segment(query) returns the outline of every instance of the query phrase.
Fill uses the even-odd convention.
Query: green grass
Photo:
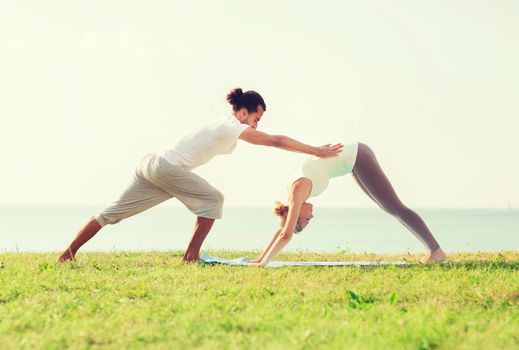
[[[128,348],[283,349],[519,349],[519,252],[451,254],[449,263],[429,266],[343,267],[301,267],[270,269],[221,266],[185,265],[180,263],[181,253],[79,253],[77,262],[58,265],[53,262],[58,254],[0,253],[0,349]],[[278,260],[418,260],[417,255],[336,254],[303,253],[281,254]],[[254,256],[258,252],[209,252],[225,257]]]

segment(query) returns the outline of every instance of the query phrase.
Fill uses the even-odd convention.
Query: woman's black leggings
[[[359,143],[357,158],[352,174],[354,178],[364,192],[381,208],[396,218],[416,236],[430,251],[434,251],[440,247],[425,223],[417,213],[407,207],[401,202],[388,179],[379,164],[373,151],[365,144]]]

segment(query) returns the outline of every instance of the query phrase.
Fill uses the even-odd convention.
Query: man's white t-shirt
[[[185,134],[174,144],[159,152],[160,155],[171,163],[182,166],[185,170],[191,170],[206,163],[215,156],[221,154],[229,154],[233,152],[236,146],[242,132],[250,126],[247,124],[242,124],[234,117],[225,117],[206,124]]]

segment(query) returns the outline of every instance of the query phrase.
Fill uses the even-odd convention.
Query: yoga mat
[[[304,262],[276,261],[272,261],[264,267],[273,268],[288,266],[377,266],[396,265],[400,266],[405,265],[411,265],[415,263],[412,263],[401,261],[351,261],[329,262],[318,262],[314,261]],[[225,259],[209,255],[203,251],[200,256],[199,262],[205,264],[221,264],[235,266],[249,266],[246,261],[253,260],[252,258],[243,257],[232,259]]]

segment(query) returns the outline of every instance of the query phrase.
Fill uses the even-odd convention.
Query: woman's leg
[[[367,190],[362,183],[357,177],[355,173],[353,172],[352,171],[352,176],[355,181],[367,196],[371,198],[376,204],[380,206],[378,203]]]
[[[440,247],[425,223],[418,214],[408,208],[401,202],[388,179],[379,164],[373,151],[365,144],[359,143],[357,159],[353,171],[353,175],[363,191],[379,205],[384,210],[399,220],[405,226],[432,252],[437,251]]]

